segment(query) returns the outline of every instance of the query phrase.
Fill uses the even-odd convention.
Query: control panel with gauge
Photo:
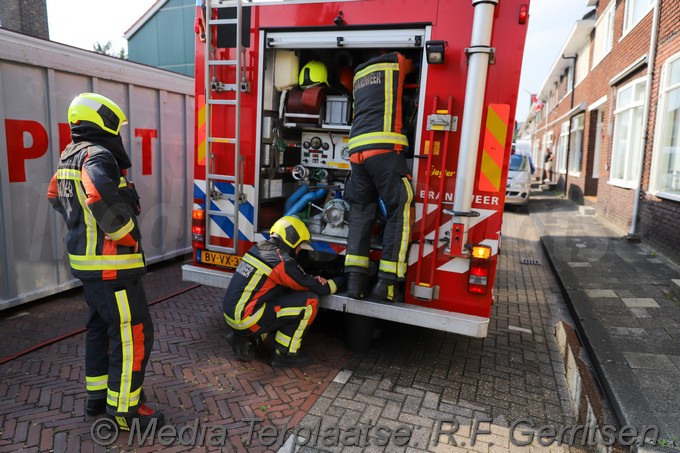
[[[317,130],[313,131],[303,131],[301,138],[301,165],[309,167],[350,170],[349,153],[349,135],[345,133],[339,133],[327,130]]]

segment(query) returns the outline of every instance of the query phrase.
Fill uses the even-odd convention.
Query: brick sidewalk
[[[581,214],[577,205],[552,193],[533,197],[532,217],[539,228],[543,243],[566,294],[593,364],[619,422],[633,426],[654,425],[659,427],[661,439],[670,444],[674,443],[675,451],[680,447],[680,394],[677,389],[680,378],[680,302],[671,295],[671,280],[680,278],[680,269],[643,245],[624,240],[625,233],[615,231],[596,216]]]

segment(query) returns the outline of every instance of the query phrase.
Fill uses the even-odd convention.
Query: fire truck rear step
[[[402,303],[379,302],[367,299],[361,300],[353,299],[341,294],[320,297],[320,304],[322,308],[365,316],[464,335],[479,338],[487,337],[489,318],[459,313]],[[192,265],[182,265],[182,276],[183,280],[226,289],[231,279],[231,274],[220,271]]]

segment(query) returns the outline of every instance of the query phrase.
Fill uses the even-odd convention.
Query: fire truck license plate
[[[204,250],[200,250],[197,261],[204,264],[210,264],[219,266],[223,267],[236,268],[240,262],[241,257],[217,252],[213,252]]]

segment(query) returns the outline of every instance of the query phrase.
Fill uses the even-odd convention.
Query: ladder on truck
[[[418,258],[416,267],[415,284],[413,288],[413,296],[423,300],[432,300],[438,298],[438,288],[435,284],[435,270],[437,266],[437,259],[441,243],[448,242],[451,238],[440,238],[442,207],[446,178],[446,168],[448,157],[449,140],[452,132],[457,128],[456,122],[452,116],[453,108],[453,96],[448,98],[446,109],[438,109],[439,100],[438,96],[434,96],[432,114],[428,116],[428,124],[427,128],[430,132],[426,148],[427,156],[417,156],[426,158],[427,171],[425,181],[425,195],[422,206],[421,226],[419,236]],[[433,237],[430,241],[426,228],[430,214],[428,195],[432,189],[431,177],[434,166],[433,157],[440,154],[437,143],[439,142],[435,134],[443,134],[443,144],[441,150],[438,187],[437,192],[439,196],[434,203],[434,216]],[[431,247],[429,266],[423,265],[428,251]]]
[[[205,38],[205,65],[204,69],[205,105],[205,132],[207,152],[206,187],[206,242],[210,249],[238,255],[239,231],[239,207],[245,203],[245,195],[242,189],[241,123],[241,93],[249,91],[249,85],[245,77],[245,48],[242,43],[243,0],[206,0],[204,4],[206,29]],[[217,49],[217,26],[226,26],[230,29],[235,29],[235,49],[236,59],[219,59]],[[211,118],[215,108],[232,110],[233,114],[224,116],[234,119],[234,137],[214,136]],[[214,149],[215,144],[229,145],[233,147],[233,174],[218,174]],[[211,220],[220,225],[226,234],[233,239],[232,247],[227,247],[213,244],[211,240]],[[217,79],[216,75],[220,67],[231,67],[235,72],[234,83],[222,83]],[[224,8],[231,8],[235,10],[235,18],[213,18],[213,14]],[[232,204],[225,209],[218,209],[217,204],[212,201],[227,200]],[[234,93],[233,99],[216,98],[217,93]],[[233,185],[233,193],[226,193],[217,186]]]

